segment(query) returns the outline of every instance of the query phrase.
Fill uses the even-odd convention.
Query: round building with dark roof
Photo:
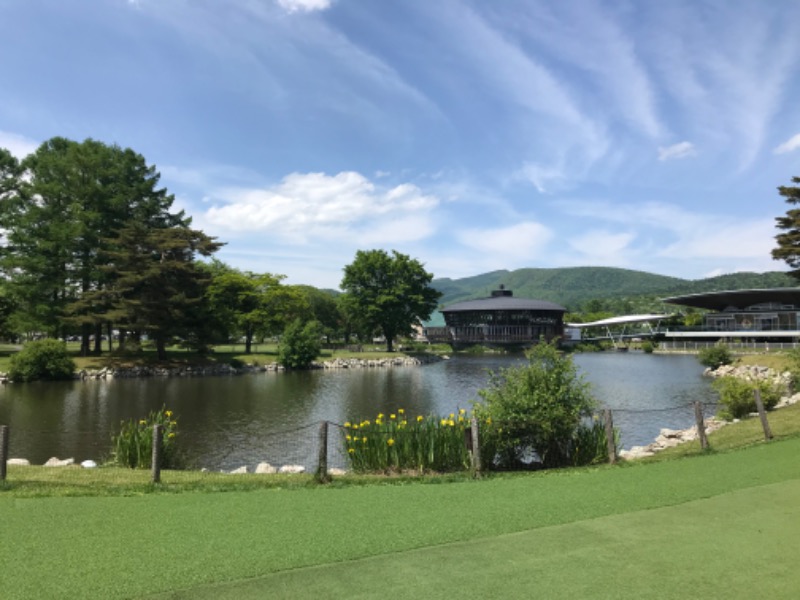
[[[454,346],[465,346],[474,344],[507,346],[511,345],[524,346],[533,345],[543,339],[547,341],[562,337],[564,332],[563,317],[567,309],[552,302],[513,297],[513,291],[504,289],[502,285],[498,290],[493,291],[490,297],[459,302],[442,309],[445,323],[444,331],[428,332],[430,341],[446,341]]]

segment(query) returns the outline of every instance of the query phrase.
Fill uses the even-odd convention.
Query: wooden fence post
[[[479,432],[477,417],[473,414],[471,417],[470,427],[471,433],[471,467],[474,475],[479,476],[482,468],[480,455]]]
[[[151,475],[152,483],[160,483],[161,479],[162,439],[163,441],[163,426],[159,424],[153,425],[151,468]]]
[[[703,410],[701,402],[695,400],[694,408],[697,432],[701,447],[702,450],[707,450],[709,446],[704,420]]]
[[[603,414],[603,418],[607,443],[608,460],[610,464],[615,464],[617,461],[616,445],[614,433],[612,413],[610,409],[604,409]]]
[[[0,481],[6,480],[7,472],[7,465],[9,450],[9,427],[3,424],[0,428]]]
[[[756,406],[761,422],[765,437],[767,441],[771,440],[773,437],[764,406],[761,397],[759,389],[755,389],[754,392]]]
[[[328,473],[327,464],[328,434],[328,421],[322,421],[319,432],[319,443],[318,466],[315,478],[318,483],[328,483],[331,479]]]

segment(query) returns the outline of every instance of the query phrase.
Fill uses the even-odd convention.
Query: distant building
[[[429,341],[450,343],[455,347],[477,344],[501,346],[521,345],[526,346],[532,345],[543,339],[550,341],[563,336],[564,330],[563,317],[567,309],[551,302],[513,297],[513,291],[501,288],[493,291],[491,297],[455,303],[441,310],[445,323],[445,327],[427,327],[425,332]]]
[[[703,317],[703,325],[699,328],[669,331],[664,335],[668,338],[725,339],[744,338],[762,341],[796,339],[800,336],[800,288],[774,288],[725,291],[696,294],[666,298],[662,301],[667,303],[686,306],[709,311]]]

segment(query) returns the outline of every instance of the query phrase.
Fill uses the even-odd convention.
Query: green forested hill
[[[460,279],[434,279],[431,285],[443,293],[440,303],[445,306],[458,301],[488,296],[502,284],[513,291],[515,296],[556,302],[574,311],[590,300],[648,297],[663,297],[703,292],[736,289],[785,287],[797,286],[798,282],[782,272],[752,273],[737,273],[697,280],[689,280],[633,270],[609,267],[575,267],[545,269],[529,268],[512,271],[502,270]]]

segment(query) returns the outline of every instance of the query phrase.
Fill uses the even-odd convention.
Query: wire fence
[[[184,450],[213,457],[209,461],[214,467],[208,470],[242,473],[316,473],[318,477],[336,476],[354,468],[348,439],[354,433],[353,424],[318,421],[284,429],[260,433],[243,429],[232,432],[222,427],[201,432],[181,431],[179,441]],[[634,445],[626,441],[626,433],[633,429],[641,429],[642,418],[660,424],[659,432],[667,425],[678,423],[675,429],[688,430],[693,428],[696,436],[705,432],[707,420],[716,414],[719,404],[715,402],[692,402],[673,407],[648,409],[620,407],[606,409],[594,418],[603,420],[620,434],[622,445],[629,446]],[[62,441],[66,439],[81,440],[86,448],[104,451],[110,458],[110,440],[99,440],[95,431],[27,430],[0,425],[0,479],[6,479],[8,461],[16,450],[13,440],[53,435]],[[463,451],[473,456],[471,460],[474,469],[477,446],[477,427],[474,421],[464,423],[459,431],[463,433]],[[381,428],[371,427],[369,435],[378,439],[378,446],[391,446],[398,435],[397,426]],[[772,437],[760,397],[756,392],[756,400],[767,440]],[[203,467],[190,456],[186,460],[185,467],[196,469]],[[612,462],[616,460],[618,447],[609,455]],[[657,433],[648,438],[651,443]]]

